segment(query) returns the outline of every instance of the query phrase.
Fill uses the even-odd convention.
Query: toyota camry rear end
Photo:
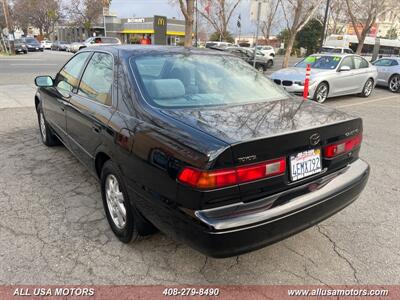
[[[228,257],[257,249],[281,240],[310,227],[340,211],[357,199],[368,181],[369,165],[359,157],[362,140],[363,128],[361,119],[330,107],[293,97],[242,61],[225,53],[175,48],[150,48],[131,52],[127,49],[122,51],[133,86],[137,89],[134,107],[135,120],[141,119],[140,125],[128,129],[135,132],[132,153],[133,157],[140,158],[140,162],[136,161],[136,168],[142,168],[139,175],[127,183],[135,200],[135,206],[143,217],[164,232],[206,254],[215,257]],[[129,164],[125,164],[127,177],[134,176]]]

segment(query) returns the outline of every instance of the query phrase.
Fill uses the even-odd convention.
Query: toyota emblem
[[[311,146],[317,146],[315,145],[319,144],[320,140],[320,135],[317,133],[316,133],[310,136],[310,142]]]

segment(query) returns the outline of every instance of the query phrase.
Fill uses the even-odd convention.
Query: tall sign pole
[[[254,50],[253,67],[257,66],[256,65],[256,56],[258,43],[258,39],[260,23],[260,19],[261,9],[262,1],[260,0],[259,0],[255,2],[257,2],[257,26],[255,40],[254,46]]]

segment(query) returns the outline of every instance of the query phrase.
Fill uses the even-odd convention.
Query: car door
[[[57,134],[65,143],[68,143],[66,128],[66,117],[65,110],[69,103],[69,100],[73,91],[78,88],[79,79],[87,60],[91,53],[85,52],[76,55],[64,65],[60,72],[56,76],[54,82],[54,86],[46,89],[46,92],[42,94],[42,101],[43,109],[46,119]]]
[[[336,72],[331,81],[331,85],[330,94],[332,96],[337,96],[352,93],[357,85],[354,78],[354,62],[352,56],[345,56],[342,60],[338,67]],[[347,71],[340,71],[340,67],[347,66],[351,69]]]
[[[386,86],[388,85],[388,81],[391,74],[392,73],[391,70],[392,61],[396,62],[395,61],[391,59],[381,59],[377,61],[374,64],[378,71],[377,84]]]
[[[108,123],[114,111],[112,104],[113,67],[114,63],[112,54],[103,52],[95,52],[88,63],[82,75],[78,90],[71,97],[67,113],[67,131],[70,141],[71,149],[83,163],[90,167],[93,166],[96,149],[102,144],[103,137],[107,130]]]
[[[371,71],[369,63],[363,58],[359,56],[353,56],[355,69],[354,70],[354,78],[358,80],[355,83],[355,92],[360,93],[358,92],[362,92],[363,89],[366,82],[370,77],[371,75]]]

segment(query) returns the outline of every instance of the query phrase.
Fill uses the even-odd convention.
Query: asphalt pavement
[[[178,243],[161,233],[150,236],[135,244],[126,245],[119,242],[110,230],[103,211],[98,183],[67,149],[61,146],[48,148],[41,143],[33,103],[34,88],[32,84],[34,77],[40,74],[54,75],[71,54],[46,51],[10,58],[0,58],[0,284],[205,284],[399,284],[400,262],[400,196],[400,162],[400,94],[394,94],[378,87],[369,98],[349,96],[326,100],[326,104],[362,117],[364,121],[364,138],[360,155],[371,164],[371,175],[365,190],[356,202],[331,218],[299,234],[273,245],[251,253],[227,259],[217,259],[207,258],[184,244]]]

